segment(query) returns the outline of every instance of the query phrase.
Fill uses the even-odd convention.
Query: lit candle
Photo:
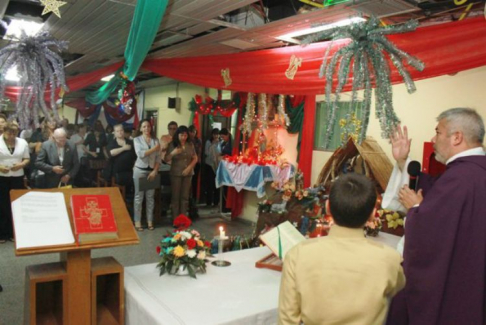
[[[225,238],[225,232],[222,226],[219,227],[220,233],[220,237],[221,239]]]

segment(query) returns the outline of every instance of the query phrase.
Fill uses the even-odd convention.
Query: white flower
[[[206,255],[206,252],[203,250],[199,252],[197,256],[197,258],[203,260],[201,259],[205,259]]]
[[[179,233],[182,235],[180,236],[186,237],[184,238],[188,239],[192,238],[192,236],[189,232],[183,231]]]
[[[195,257],[197,253],[196,254],[196,250],[192,249],[191,250],[187,250],[186,253],[186,254],[189,258],[193,258]]]

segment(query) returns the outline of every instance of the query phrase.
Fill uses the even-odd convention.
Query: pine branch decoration
[[[65,81],[64,67],[63,60],[59,54],[63,50],[67,50],[67,42],[57,40],[51,36],[48,32],[42,31],[33,36],[27,36],[23,30],[19,39],[0,49],[0,98],[3,98],[6,85],[5,77],[9,69],[16,65],[20,81],[21,91],[16,106],[16,111],[13,117],[19,119],[20,128],[25,128],[29,127],[32,120],[38,128],[39,111],[42,110],[44,116],[51,120],[47,105],[44,98],[45,92],[49,86],[50,92],[50,107],[53,111],[54,119],[59,120],[55,98],[55,88],[62,87],[65,91],[69,91]]]
[[[350,72],[353,73],[351,106],[356,107],[358,89],[364,89],[363,122],[358,140],[360,144],[365,138],[369,120],[371,102],[372,84],[375,83],[376,116],[379,120],[383,138],[387,138],[400,122],[393,108],[392,93],[388,56],[402,77],[409,93],[413,93],[416,89],[415,85],[403,62],[421,72],[425,67],[423,62],[400,49],[386,38],[385,35],[409,32],[415,30],[418,25],[417,21],[413,20],[401,25],[381,27],[378,18],[372,17],[367,21],[331,29],[307,38],[304,42],[309,43],[331,39],[330,45],[326,51],[320,71],[320,76],[326,78],[326,102],[331,109],[328,112],[328,122],[324,144],[327,148],[332,137],[332,131],[336,121],[336,111],[341,92],[347,82]],[[341,48],[328,60],[329,50],[336,40],[351,39],[350,43]],[[333,84],[333,78],[337,68],[337,85],[335,85],[334,100],[331,99]]]

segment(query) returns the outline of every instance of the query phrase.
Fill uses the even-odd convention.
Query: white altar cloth
[[[228,267],[217,267],[207,263],[207,274],[197,274],[197,280],[186,276],[163,275],[161,278],[155,263],[129,267],[125,267],[125,301],[126,325],[153,324],[176,325],[216,325],[220,324],[231,325],[260,325],[277,324],[278,306],[278,298],[281,273],[273,270],[255,268],[255,262],[272,253],[267,247],[262,247],[226,253],[223,258],[233,264]],[[400,237],[384,233],[379,233],[378,237],[369,238],[395,248]]]
[[[281,273],[273,270],[255,268],[255,262],[272,253],[267,247],[262,247],[226,253],[223,258],[231,262],[231,267],[217,267],[207,263],[207,274],[197,274],[197,280],[187,276],[174,276],[165,274],[161,278],[155,264],[147,264],[125,268],[125,297],[126,325],[153,324],[175,325],[182,324],[206,325],[227,324],[246,324],[250,325],[277,324],[277,315],[278,297]]]

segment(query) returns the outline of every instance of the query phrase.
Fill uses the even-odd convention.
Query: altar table
[[[149,264],[125,268],[126,318],[126,325],[151,324],[163,324],[172,325],[185,324],[189,325],[244,324],[252,325],[277,324],[277,315],[278,297],[281,273],[273,270],[255,268],[255,262],[272,253],[266,246],[227,253],[223,253],[224,259],[231,262],[230,267],[217,267],[207,263],[207,274],[197,274],[197,280],[188,276],[168,275],[159,276],[159,271],[154,264]]]
[[[160,277],[155,263],[129,267],[125,267],[125,296],[126,324],[200,325],[258,325],[277,324],[278,306],[278,298],[281,273],[273,270],[256,268],[254,263],[271,253],[267,247],[262,247],[232,252],[224,253],[224,259],[233,263],[228,267],[217,267],[207,263],[207,274],[197,274],[197,280],[188,276],[166,275]],[[400,237],[384,233],[380,233],[378,237],[370,239],[395,247]]]
[[[248,165],[244,163],[237,164],[223,160],[219,164],[216,173],[216,187],[227,186],[234,187],[238,193],[243,189],[256,192],[258,198],[261,198],[265,196],[265,182],[275,181],[282,187],[295,173],[295,168],[291,165],[287,165],[283,167],[273,165],[265,166],[254,164]]]

